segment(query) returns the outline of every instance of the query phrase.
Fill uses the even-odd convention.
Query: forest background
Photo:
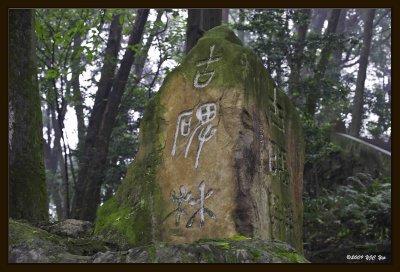
[[[390,151],[391,141],[391,9],[326,9],[317,9],[42,9],[30,10],[29,15],[34,19],[35,43],[33,53],[36,63],[35,71],[41,110],[41,126],[48,207],[42,216],[18,213],[20,206],[10,203],[10,216],[34,221],[47,220],[52,222],[71,218],[94,221],[97,207],[112,196],[123,180],[128,166],[134,159],[137,151],[140,122],[147,104],[159,88],[168,72],[178,65],[206,30],[223,23],[229,25],[245,45],[253,49],[261,59],[278,86],[287,94],[301,113],[306,144],[306,159],[304,177],[304,244],[306,258],[318,261],[322,253],[358,246],[390,248],[391,232],[391,177],[369,173],[344,171],[339,175],[320,171],[328,162],[335,161],[339,148],[330,139],[332,131],[347,133]],[[13,117],[13,105],[9,104],[9,124],[25,121]]]

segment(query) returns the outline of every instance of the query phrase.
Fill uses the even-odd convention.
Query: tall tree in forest
[[[84,141],[85,132],[84,113],[84,100],[81,93],[80,87],[80,83],[79,78],[81,69],[80,68],[80,63],[83,56],[81,50],[82,41],[82,37],[83,33],[82,34],[79,30],[75,33],[75,37],[73,39],[73,50],[71,68],[72,68],[71,81],[73,96],[75,98],[74,105],[77,121],[78,143],[80,146]]]
[[[221,18],[223,23],[226,24],[230,23],[229,22],[229,10],[228,8],[224,8],[223,10],[222,8],[222,14]]]
[[[374,22],[374,32],[371,44],[369,59],[369,66],[371,65],[375,69],[372,69],[372,77],[379,79],[372,87],[370,90],[366,90],[365,97],[365,104],[367,105],[368,111],[378,116],[378,120],[368,120],[366,126],[369,133],[376,139],[381,139],[386,140],[389,136],[388,140],[390,141],[391,130],[388,129],[391,127],[391,33],[390,29],[391,23],[391,15],[389,9],[377,9],[376,12]]]
[[[357,77],[355,95],[353,104],[352,115],[352,120],[349,131],[350,135],[355,136],[359,135],[362,124],[363,111],[364,101],[364,89],[365,83],[368,64],[368,60],[370,51],[371,42],[373,31],[373,23],[375,15],[375,9],[369,9],[365,11],[364,23],[363,44],[362,46]]]
[[[320,99],[321,92],[318,85],[325,76],[325,72],[328,66],[330,56],[333,50],[334,44],[328,41],[321,51],[320,58],[315,68],[313,80],[314,85],[312,89],[309,93],[306,100],[305,111],[310,116],[314,116],[316,110],[318,99]],[[341,9],[333,9],[330,16],[327,28],[325,34],[326,38],[329,39],[336,31],[336,30],[341,12]]]
[[[168,33],[172,32],[177,36],[175,29],[168,24],[171,23],[169,16],[177,17],[180,14],[171,10],[159,9],[153,13],[157,15],[154,21],[149,20],[145,28],[140,50],[135,57],[134,64],[132,68],[134,77],[131,76],[125,89],[111,136],[107,157],[107,162],[105,178],[101,190],[101,201],[103,202],[113,195],[125,176],[128,166],[136,155],[138,147],[138,135],[140,122],[147,102],[152,96],[154,89],[152,86],[154,82],[158,81],[163,75],[160,67],[165,60],[171,59],[170,54],[158,46],[161,40],[168,40],[177,51],[178,49],[173,36]],[[161,56],[158,63],[153,63],[149,58],[149,49],[156,44]],[[158,69],[154,72],[151,68],[156,65]],[[163,17],[166,18],[165,22],[161,21]],[[176,58],[178,54],[173,54]],[[184,31],[181,31],[181,37]],[[168,35],[164,36],[165,32]],[[183,42],[182,39],[178,39]]]
[[[62,220],[67,218],[67,213],[65,203],[65,191],[63,187],[65,183],[64,159],[62,153],[62,149],[60,143],[60,134],[57,129],[53,130],[54,124],[58,125],[55,116],[54,107],[47,106],[43,114],[43,118],[44,130],[47,138],[43,140],[44,157],[46,172],[46,179],[49,204],[55,206],[55,214],[58,220]],[[59,180],[58,169],[60,169],[61,175],[61,183]],[[54,131],[54,136],[52,136],[52,131]]]
[[[313,32],[320,33],[324,25],[325,21],[328,17],[329,9],[324,8],[316,8],[318,9],[313,9],[311,23],[311,29]]]
[[[89,125],[79,164],[79,170],[78,179],[75,190],[75,195],[72,208],[72,217],[85,220],[94,221],[97,208],[100,203],[100,191],[102,183],[104,179],[107,154],[111,134],[125,87],[129,76],[136,52],[136,46],[140,43],[149,12],[149,9],[139,9],[129,37],[128,45],[116,75],[115,72],[120,44],[121,34],[121,23],[118,15],[115,15],[110,26],[110,33],[106,48],[104,63],[92,113],[89,119]]]
[[[299,19],[298,20],[299,24],[296,26],[296,40],[293,47],[294,47],[293,54],[288,56],[288,60],[290,68],[291,68],[291,72],[289,76],[289,83],[288,94],[293,97],[300,87],[300,74],[304,56],[304,50],[306,43],[306,37],[309,26],[310,21],[311,9],[303,9],[298,12]]]
[[[73,187],[76,181],[75,172],[76,163],[79,158],[79,150],[85,130],[84,119],[84,103],[83,98],[85,86],[80,84],[79,77],[87,64],[92,64],[97,53],[100,39],[94,34],[102,29],[102,25],[104,21],[104,13],[99,10],[81,9],[77,10],[65,9],[36,9],[35,14],[35,27],[37,38],[38,75],[40,90],[44,103],[47,104],[47,109],[43,112],[45,137],[44,142],[46,174],[50,207],[56,206],[57,219],[61,220],[69,217],[71,196],[73,196]],[[78,146],[77,150],[72,150],[69,145],[67,132],[64,124],[69,105],[74,107],[77,116]],[[83,43],[89,43],[93,46],[84,46]]]
[[[49,200],[56,206],[57,220],[63,220],[69,218],[69,193],[67,171],[68,170],[65,166],[65,160],[66,158],[63,154],[63,150],[61,144],[61,132],[59,120],[57,117],[56,111],[53,103],[50,103],[45,112],[44,118],[46,121],[45,125],[46,129],[47,139],[43,141],[45,160],[45,165],[47,172],[47,184]],[[58,182],[58,169],[62,183]],[[50,135],[52,131],[55,135]]]
[[[186,48],[185,50],[186,54],[194,47],[198,40],[202,37],[203,33],[210,29],[219,25],[221,25],[222,21],[222,13],[223,15],[222,9],[189,9],[188,12],[187,30],[186,43]]]
[[[140,54],[135,56],[134,70],[135,76],[135,85],[137,85],[141,80],[143,76],[143,72],[149,50],[156,36],[162,31],[160,26],[162,23],[161,19],[163,15],[166,12],[162,9],[161,9],[157,11],[157,15],[154,24],[153,28],[147,38],[145,43],[143,44],[142,42],[141,50]]]
[[[42,144],[42,118],[40,106],[40,100],[37,77],[36,63],[34,21],[34,10],[16,10],[9,10],[9,76],[8,80],[9,88],[8,106],[9,114],[9,203],[9,216],[18,219],[25,219],[33,223],[46,222],[48,218],[48,208]]]

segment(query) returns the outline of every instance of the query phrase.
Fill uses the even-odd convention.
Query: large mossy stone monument
[[[160,90],[150,103],[143,117],[140,130],[140,149],[123,182],[114,197],[99,208],[96,221],[95,233],[123,246],[135,246],[156,241],[176,243],[187,243],[206,238],[226,238],[239,235],[249,237],[282,240],[302,252],[302,190],[304,146],[298,113],[285,94],[277,88],[260,60],[253,51],[241,45],[240,40],[225,25],[207,31],[186,57],[181,65],[169,74]]]

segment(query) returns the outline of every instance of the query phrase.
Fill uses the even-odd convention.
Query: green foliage
[[[391,240],[391,187],[390,178],[373,179],[368,175],[359,173],[358,175],[349,177],[346,181],[346,185],[338,186],[331,190],[325,190],[316,198],[310,198],[306,196],[304,203],[304,226],[304,235],[306,255],[312,260],[322,252],[336,251],[341,248],[352,248],[359,246],[384,243]],[[343,262],[343,259],[333,261]]]
[[[332,130],[330,123],[323,123],[320,127],[317,121],[313,118],[304,115],[302,116],[303,124],[303,129],[304,137],[306,145],[305,158],[305,163],[316,164],[321,161],[325,160],[331,153],[338,151],[338,146],[331,142],[330,141],[330,134]]]
[[[46,95],[46,101],[50,103],[54,103],[54,95],[58,100],[74,101],[73,95],[70,89],[71,83],[69,79],[72,74],[73,67],[81,72],[85,71],[85,65],[94,65],[99,62],[99,48],[103,40],[99,34],[103,25],[105,12],[95,9],[36,9],[36,14],[35,29],[37,37],[37,46],[38,70],[40,91]],[[78,50],[74,50],[74,39],[79,36],[84,41]],[[79,67],[74,67],[76,63]],[[85,58],[80,57],[84,54]]]
[[[306,10],[298,9],[240,9],[239,12],[232,11],[235,21],[234,28],[244,34],[244,40],[262,59],[269,72],[278,86],[284,90],[288,91],[294,104],[302,110],[304,110],[307,97],[317,97],[317,111],[315,115],[319,123],[332,122],[346,118],[351,111],[352,99],[351,91],[355,89],[356,73],[355,69],[362,45],[360,41],[364,30],[363,25],[358,23],[364,11],[356,9],[342,9],[342,13],[346,13],[345,21],[339,23],[337,32],[329,34],[323,33],[323,30],[313,28],[319,12],[315,9],[311,9],[311,16],[307,16]],[[379,80],[382,86],[375,85],[366,101],[364,119],[373,114],[379,115],[379,120],[367,123],[367,129],[376,138],[389,133],[390,121],[390,107],[387,98],[383,99],[379,98],[379,89],[385,90],[384,94],[390,92],[391,85],[390,80],[391,69],[390,64],[391,52],[390,9],[378,9],[375,28],[376,33],[373,39],[370,57],[370,61],[373,67],[370,71],[375,73],[375,77],[368,76],[368,80]],[[315,81],[315,74],[319,72],[320,68],[318,64],[321,58],[321,52],[328,47],[332,53],[325,66],[326,70],[322,79]],[[295,78],[291,79],[298,59],[296,52],[301,47],[301,65],[299,83]],[[299,27],[309,25],[305,40],[299,43]]]
[[[248,31],[251,33],[251,40],[249,45],[263,60],[270,74],[276,75],[274,79],[279,87],[282,88],[286,86],[287,82],[282,79],[288,76],[289,71],[285,63],[287,60],[287,55],[291,54],[293,49],[294,39],[289,28],[289,21],[295,19],[301,20],[301,19],[294,10],[280,9],[261,9],[259,10],[242,10],[243,22],[236,25],[236,29]]]
[[[375,138],[379,138],[386,133],[387,133],[389,128],[391,128],[391,108],[387,106],[389,102],[389,98],[387,93],[383,90],[382,90],[381,86],[375,85],[375,93],[371,93],[366,97],[368,107],[371,109],[371,113],[377,116],[376,120],[372,120],[367,122],[367,129],[371,135]]]

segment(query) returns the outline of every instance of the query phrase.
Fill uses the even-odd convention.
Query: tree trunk
[[[83,144],[85,135],[84,112],[84,101],[82,95],[81,95],[79,78],[80,74],[80,69],[81,55],[79,52],[82,42],[81,33],[76,33],[74,39],[72,67],[72,75],[71,82],[74,99],[73,103],[76,114],[77,120],[78,142],[78,151]],[[78,159],[79,161],[79,154]]]
[[[141,53],[141,55],[137,55],[135,58],[135,68],[134,66],[136,80],[134,84],[138,84],[142,78],[143,71],[146,61],[148,54],[148,52],[155,37],[158,33],[160,31],[159,26],[159,25],[162,21],[161,20],[164,10],[159,10],[157,13],[156,21],[155,19],[153,30],[152,28],[151,33],[147,39],[146,42],[142,48]]]
[[[56,206],[57,220],[63,220],[68,218],[68,203],[66,190],[68,185],[65,169],[65,164],[60,141],[61,139],[61,132],[58,120],[56,116],[54,105],[49,105],[46,111],[45,116],[47,131],[47,141],[44,141],[44,151],[47,184],[49,199],[52,199],[55,206]],[[57,177],[58,169],[60,169],[61,183]],[[54,132],[54,136],[51,136],[52,129]],[[53,147],[51,147],[51,142],[53,142]]]
[[[294,52],[293,57],[289,63],[291,71],[289,78],[289,96],[293,97],[299,91],[300,85],[300,74],[303,61],[303,53],[304,51],[307,32],[309,26],[309,22],[311,13],[311,9],[305,9],[300,11],[303,17],[304,17],[304,21],[296,27],[297,31],[297,37],[296,42],[294,48]]]
[[[337,48],[333,51],[332,56],[332,75],[331,75],[334,81],[339,81],[340,77],[342,60],[343,49],[341,48]],[[340,15],[337,27],[336,29],[336,33],[342,33],[345,31],[346,19],[347,9],[343,9]]]
[[[100,190],[104,178],[109,141],[118,110],[130,71],[134,60],[135,52],[128,47],[137,45],[140,42],[150,9],[140,9],[138,13],[129,38],[128,45],[114,81],[107,82],[107,86],[112,85],[112,90],[107,90],[107,93],[101,93],[100,95],[103,99],[99,101],[96,93],[96,101],[101,104],[100,108],[95,101],[94,106],[103,111],[96,111],[96,116],[91,116],[92,126],[89,125],[84,151],[80,164],[76,194],[74,199],[73,212],[73,217],[79,219],[93,221],[95,218],[97,208],[100,203]]]
[[[320,87],[318,86],[324,77],[329,61],[331,55],[332,49],[334,45],[329,41],[326,46],[322,50],[320,59],[315,69],[313,78],[314,86],[313,90],[308,94],[306,101],[306,109],[305,107],[306,113],[310,116],[314,116],[316,109],[318,100],[320,99]],[[327,29],[324,36],[328,37],[335,32],[338,24],[339,16],[340,18],[341,8],[332,10]]]
[[[368,65],[368,61],[373,31],[373,24],[375,13],[375,9],[367,9],[365,15],[364,24],[363,45],[361,51],[359,62],[359,68],[357,77],[355,95],[353,104],[352,115],[352,120],[349,131],[350,135],[355,136],[359,136],[360,131],[362,123],[363,110],[364,102],[364,89],[367,70]]]
[[[75,186],[75,196],[72,205],[72,218],[80,218],[80,214],[85,208],[84,192],[88,182],[87,179],[89,168],[92,167],[91,160],[95,151],[95,145],[102,119],[103,114],[107,103],[108,96],[111,90],[117,65],[117,61],[122,35],[122,26],[119,19],[120,15],[114,15],[111,22],[103,63],[101,70],[101,76],[95,98],[95,102],[89,119],[89,123],[85,140],[81,153],[79,164],[78,180]]]
[[[212,28],[221,25],[222,21],[222,9],[188,9],[188,16],[186,38],[186,47],[185,52],[186,54],[194,47],[198,40],[202,37],[203,33]]]
[[[238,19],[239,25],[244,25],[244,11],[243,9],[239,9],[238,14]],[[244,45],[248,43],[246,43],[245,35],[245,31],[243,30],[238,30],[238,37],[242,42]]]
[[[52,139],[51,132],[52,128],[51,115],[51,111],[49,105],[44,112],[44,118],[43,122],[47,130],[47,141],[43,139],[44,145],[44,152],[46,175],[46,179],[48,196],[49,202],[51,202],[55,205],[57,218],[59,221],[62,217],[62,201],[61,201],[59,185],[57,177],[58,157],[55,155],[54,148],[51,148],[51,143]],[[55,138],[53,142],[56,142]]]
[[[340,82],[342,58],[343,52],[343,48],[338,47],[333,50],[332,55],[331,66],[330,64],[327,70],[327,78],[330,78],[334,82]],[[324,120],[330,123],[336,123],[336,118],[341,115],[334,111],[335,108],[330,105],[329,101],[323,98],[321,103],[322,105],[321,114],[324,118]],[[335,33],[342,33],[345,31],[346,19],[347,9],[342,9],[339,19]]]
[[[324,23],[328,16],[328,13],[329,9],[313,9],[313,11],[311,23],[311,29],[313,32],[320,33],[323,27]]]
[[[222,21],[224,24],[228,24],[229,20],[229,10],[228,8],[224,8],[223,10],[222,8]]]
[[[36,68],[36,45],[34,27],[34,10],[12,9],[9,12],[9,64],[8,68],[9,74],[8,80],[9,88],[8,105],[9,117],[9,216],[16,219],[25,219],[35,224],[48,221],[48,206],[43,155],[42,130],[42,118]]]
[[[50,105],[51,117],[52,125],[54,132],[54,139],[52,152],[53,157],[55,158],[59,168],[61,177],[61,186],[59,186],[59,193],[61,201],[61,212],[58,217],[59,220],[63,220],[69,218],[69,191],[67,171],[66,172],[65,164],[66,162],[62,151],[61,142],[62,137],[61,136],[62,131],[59,124],[63,123],[64,117],[58,116],[58,118],[61,118],[61,121],[57,119],[55,110],[54,105]],[[66,152],[66,150],[63,151]]]

